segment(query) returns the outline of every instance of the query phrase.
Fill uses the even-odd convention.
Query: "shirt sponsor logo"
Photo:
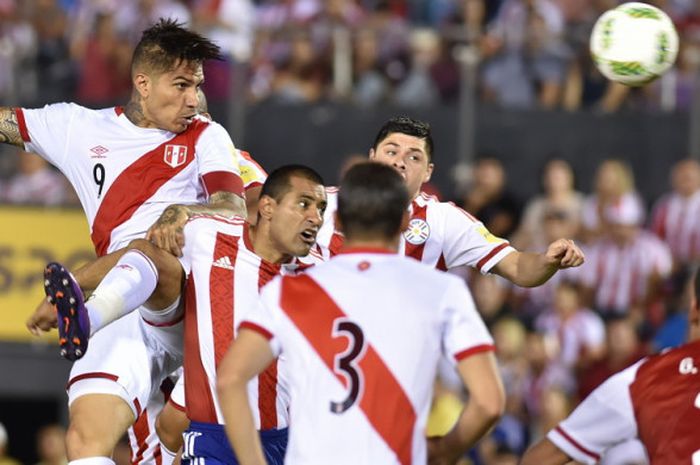
[[[110,150],[100,145],[90,148],[90,152],[92,152],[91,158],[106,158],[105,154]]]
[[[187,146],[179,145],[169,145],[171,144],[165,146],[164,157],[164,162],[173,168],[175,168],[185,163],[187,154]]]
[[[234,267],[229,257],[227,256],[223,256],[215,261],[212,266],[222,268],[229,270],[234,270]]]
[[[430,235],[430,228],[426,221],[418,218],[413,218],[415,219],[410,220],[409,225],[407,229],[403,234],[406,241],[411,244],[416,245],[422,244],[426,242]]]

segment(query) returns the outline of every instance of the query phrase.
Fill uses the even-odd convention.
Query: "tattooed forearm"
[[[5,143],[14,145],[20,147],[24,146],[20,131],[15,112],[12,108],[6,107],[0,107],[0,143]]]
[[[171,205],[165,209],[155,224],[160,225],[169,225],[177,223],[185,214],[185,221],[187,216],[187,207],[183,205]]]
[[[202,204],[188,205],[187,208],[190,214],[195,213],[211,214],[220,215],[228,217],[235,216],[241,216],[245,218],[247,215],[245,200],[240,196],[227,191],[218,191],[210,195],[210,196],[207,204]]]
[[[140,127],[145,126],[146,120],[144,116],[139,96],[135,91],[132,95],[131,99],[124,109],[124,112],[128,119],[135,125]]]

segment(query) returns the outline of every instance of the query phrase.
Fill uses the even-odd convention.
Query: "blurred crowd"
[[[674,69],[654,84],[637,91],[609,83],[594,68],[588,52],[588,40],[593,23],[602,12],[620,2],[611,0],[0,0],[0,101],[26,104],[70,100],[94,107],[124,101],[128,91],[130,50],[144,28],[159,17],[173,17],[214,39],[221,46],[226,60],[208,65],[206,91],[212,103],[226,101],[237,84],[236,98],[244,96],[247,103],[268,100],[290,103],[330,100],[372,105],[389,102],[409,107],[457,102],[465,69],[474,69],[478,77],[474,88],[481,101],[512,108],[585,109],[607,112],[628,108],[683,110],[691,106],[696,72],[700,63],[700,3],[696,0],[651,0],[673,17],[682,39],[678,62]]]

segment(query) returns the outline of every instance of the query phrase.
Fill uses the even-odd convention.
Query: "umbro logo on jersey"
[[[223,256],[215,261],[212,266],[222,268],[229,270],[234,270],[234,267],[229,257],[227,256]]]
[[[181,145],[171,145],[169,144],[165,146],[164,155],[164,162],[173,168],[175,168],[185,163],[187,154],[187,146]]]
[[[105,154],[110,150],[100,145],[99,145],[90,149],[90,151],[94,154],[90,156],[92,157],[90,158],[106,158]]]

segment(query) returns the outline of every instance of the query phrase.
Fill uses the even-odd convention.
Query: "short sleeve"
[[[250,310],[245,316],[238,329],[246,328],[257,332],[268,340],[272,351],[275,357],[279,357],[282,352],[282,346],[280,340],[280,319],[281,311],[278,306],[281,277],[278,276],[263,288],[257,305]]]
[[[238,151],[235,147],[229,135],[223,127],[215,122],[210,122],[208,126],[202,133],[196,142],[195,149],[197,154],[198,174],[204,180],[206,189],[208,194],[223,190],[241,194],[243,189],[243,185],[239,168]]]
[[[73,119],[78,106],[74,104],[58,103],[45,106],[39,109],[25,109],[19,108],[15,109],[21,134],[27,151],[35,152],[51,164],[60,168],[65,161],[67,144]]]
[[[555,428],[547,434],[547,438],[574,460],[590,465],[595,465],[606,450],[615,445],[637,437],[637,428],[629,388],[635,377],[638,368],[643,361],[636,364],[614,375],[597,388],[564,420]]]
[[[482,274],[486,273],[502,259],[507,255],[515,251],[506,240],[495,236],[478,220],[462,209],[450,203],[442,203],[440,207],[440,215],[444,217],[444,243],[443,252],[447,268],[451,269],[462,265],[466,265],[477,268]]]
[[[267,177],[267,173],[251,156],[248,152],[239,149],[237,158],[240,172],[244,187],[246,190],[253,187],[260,186],[264,183]]]
[[[449,276],[450,283],[443,297],[442,305],[445,317],[443,340],[444,356],[455,363],[472,355],[494,349],[494,342],[476,308],[470,292],[464,283],[458,278]]]

